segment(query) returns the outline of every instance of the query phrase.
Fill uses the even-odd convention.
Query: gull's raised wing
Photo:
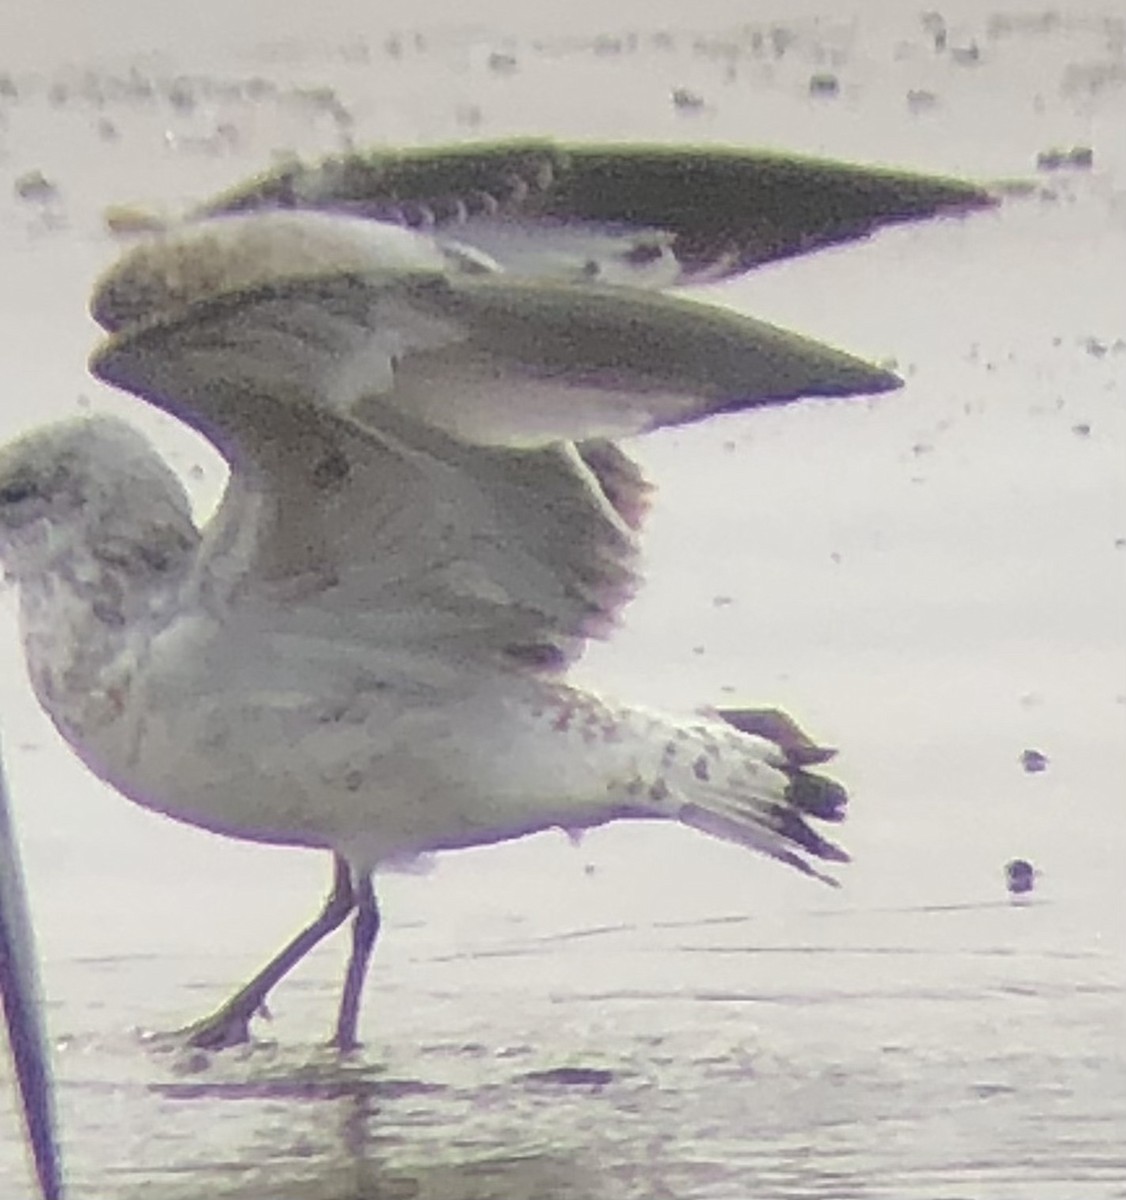
[[[897,387],[895,377],[832,349],[727,311],[630,289],[538,283],[517,278],[371,269],[275,277],[251,286],[182,288],[186,242],[207,254],[207,223],[188,225],[166,239],[175,285],[162,291],[159,252],[145,247],[148,296],[164,297],[154,318],[124,325],[93,357],[93,372],[170,412],[208,437],[232,466],[231,484],[210,535],[206,569],[212,584],[245,601],[316,587],[330,612],[334,597],[368,607],[372,637],[457,636],[485,651],[506,650],[550,662],[610,620],[633,585],[634,531],[645,503],[640,475],[609,439],[734,409],[813,395],[845,395]],[[127,260],[102,286],[112,292],[135,267]],[[228,239],[233,228],[265,218],[216,218]]]
[[[866,237],[882,226],[984,207],[995,202],[984,188],[946,178],[742,148],[643,145],[566,145],[528,140],[394,151],[380,150],[282,166],[224,194],[200,210],[205,214],[297,209],[344,213],[416,229],[479,249],[509,271],[538,276],[590,279],[658,287],[730,276],[771,261]]]

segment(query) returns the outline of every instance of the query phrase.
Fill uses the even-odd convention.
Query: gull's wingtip
[[[688,145],[639,142],[562,144],[543,140],[518,139],[441,145],[400,151],[378,148],[304,164],[296,160],[259,175],[201,207],[197,216],[295,207],[345,212],[399,224],[458,229],[472,216],[606,227],[661,230],[673,237],[682,282],[714,280],[740,274],[762,264],[870,236],[885,225],[967,214],[1000,203],[996,189],[946,176],[735,145]]]
[[[907,172],[893,169],[872,168],[867,177],[874,197],[878,197],[884,210],[880,215],[890,220],[955,214],[996,206],[1001,198],[987,186],[950,176]]]
[[[873,394],[900,390],[904,385],[904,380],[893,372],[878,367],[873,369],[873,373],[871,377],[873,381]]]
[[[640,145],[593,145],[567,148],[569,166],[545,201],[554,213],[575,211],[589,219],[619,220],[666,229],[676,234],[676,253],[687,279],[709,280],[739,274],[762,264],[873,236],[883,226],[947,217],[956,217],[1000,203],[997,191],[976,182],[882,165],[861,164],[775,150],[727,146],[687,147]]]
[[[10,817],[5,781],[0,760],[0,993],[34,1167],[42,1200],[60,1200],[63,1194],[61,1164],[56,1136],[52,1082],[43,1025],[32,934],[19,855]]]
[[[836,369],[811,382],[806,392],[810,397],[844,397],[862,395],[876,395],[898,390],[904,386],[903,378],[879,366],[842,354],[842,361]]]
[[[745,379],[758,382],[756,387],[741,387],[737,378],[728,394],[730,399],[720,407],[727,412],[762,405],[783,404],[802,399],[841,399],[858,396],[873,396],[898,390],[904,386],[904,381],[894,372],[828,345],[758,322],[761,333],[756,347],[760,360],[757,371],[747,369]]]
[[[904,380],[894,372],[878,366],[869,366],[867,376],[871,394],[877,394],[896,391],[904,387]]]

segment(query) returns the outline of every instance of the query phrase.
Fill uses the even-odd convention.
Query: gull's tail
[[[834,751],[816,745],[784,714],[771,710],[730,710],[714,713],[716,718],[685,726],[669,725],[665,742],[655,741],[660,763],[640,767],[626,786],[627,799],[621,815],[671,818],[707,834],[749,847],[835,886],[838,882],[816,867],[818,862],[849,862],[848,853],[817,831],[812,822],[839,823],[845,816],[848,795],[839,784],[808,769],[832,757]],[[652,742],[667,730],[650,727],[646,740]]]

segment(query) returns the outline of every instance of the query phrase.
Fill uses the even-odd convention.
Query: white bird
[[[353,946],[332,1044],[354,1048],[361,989],[379,921],[371,874],[383,863],[424,852],[491,843],[555,826],[574,831],[627,817],[673,820],[749,847],[824,879],[815,861],[847,858],[810,823],[844,817],[844,790],[807,769],[827,757],[782,716],[751,713],[683,720],[602,698],[568,684],[564,672],[590,637],[604,635],[636,585],[637,538],[649,488],[614,439],[767,402],[888,390],[896,378],[839,352],[730,312],[629,286],[732,271],[802,247],[785,204],[745,213],[742,243],[699,194],[695,242],[687,200],[703,178],[773,164],[800,215],[833,195],[867,194],[866,206],[806,224],[810,244],[857,235],[883,222],[986,201],[965,185],[763,156],[681,155],[682,191],[654,208],[653,162],[675,183],[674,158],[658,151],[575,151],[590,196],[542,203],[567,170],[502,169],[505,193],[473,174],[501,148],[433,156],[423,180],[375,179],[368,159],[269,177],[131,250],[96,288],[92,310],[111,334],[91,360],[94,373],[200,430],[227,460],[231,476],[217,516],[198,530],[180,480],[148,442],[122,421],[94,416],[39,429],[0,451],[0,556],[19,587],[21,627],[31,681],[40,703],[89,769],[137,803],[228,836],[331,850],[335,882],[322,912],[243,989],[188,1033],[193,1043],[218,1048],[244,1039],[270,988],[317,942],[354,912]],[[21,1070],[45,1194],[54,1157],[49,1111],[33,1068]],[[25,955],[0,955],[5,998],[28,1010]],[[21,919],[0,890],[0,952]],[[33,1024],[12,1023],[13,1044],[39,1045]],[[11,852],[1,805],[0,852]]]

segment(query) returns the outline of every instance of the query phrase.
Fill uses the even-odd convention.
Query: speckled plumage
[[[211,1045],[241,1037],[266,988],[355,904],[367,949],[356,949],[338,1025],[337,1044],[354,1042],[358,989],[376,922],[371,870],[419,853],[494,842],[555,826],[572,831],[626,817],[671,820],[744,844],[813,875],[817,859],[845,859],[809,822],[843,817],[844,791],[814,776],[776,739],[711,718],[680,721],[577,691],[563,675],[588,638],[605,634],[637,585],[638,534],[650,489],[615,437],[808,392],[836,395],[897,386],[894,377],[838,352],[735,314],[628,288],[518,278],[420,234],[351,217],[299,211],[216,217],[182,226],[136,248],[99,284],[92,308],[113,334],[93,356],[94,373],[179,417],[212,440],[232,469],[218,514],[197,530],[181,484],[146,440],[117,420],[95,415],[34,432],[0,452],[0,553],[20,588],[23,637],[35,693],[65,738],[94,772],[136,802],[223,835],[330,849],[339,862],[328,924],[316,923],[196,1035]]]
[[[624,816],[676,819],[740,841],[808,870],[803,854],[842,857],[808,827],[786,799],[796,768],[774,741],[738,732],[718,719],[683,722],[601,700],[561,681],[555,660],[532,663],[519,648],[495,647],[486,655],[451,638],[405,637],[409,614],[400,614],[400,637],[385,641],[363,620],[354,630],[333,619],[335,583],[248,600],[239,589],[200,583],[207,544],[192,525],[182,488],[158,457],[130,427],[110,418],[86,418],[32,434],[0,457],[0,496],[18,480],[41,480],[21,502],[7,505],[6,558],[20,583],[22,627],[33,686],[62,733],[94,771],[137,802],[216,831],[253,840],[331,847],[363,871],[405,855],[501,840],[551,826],[577,829]]]
[[[812,826],[844,817],[844,791],[807,770],[827,756],[779,713],[735,712],[681,721],[575,690],[563,674],[590,637],[604,635],[637,585],[637,537],[649,490],[617,439],[760,404],[888,390],[899,381],[842,353],[733,313],[662,296],[657,289],[736,274],[756,264],[867,234],[881,225],[989,204],[981,190],[947,180],[736,150],[511,144],[352,157],[279,170],[225,196],[126,255],[97,288],[91,310],[110,335],[91,361],[95,375],[166,411],[206,436],[230,464],[230,482],[216,518],[197,530],[179,482],[147,442],[120,423],[98,416],[37,432],[0,452],[0,558],[20,586],[22,631],[35,693],[73,748],[95,772],[137,802],[230,836],[332,849],[335,878],[322,912],[229,1001],[189,1031],[192,1043],[216,1048],[243,1040],[273,985],[354,911],[353,943],[333,1042],[354,1047],[362,983],[379,924],[371,870],[403,855],[503,840],[555,825],[571,831],[625,817],[671,820],[748,846],[808,873],[846,856]],[[0,781],[0,985],[43,1194],[60,1194],[42,1031],[34,1017],[27,923]]]

